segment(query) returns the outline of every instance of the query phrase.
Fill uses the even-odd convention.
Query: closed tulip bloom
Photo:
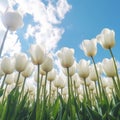
[[[69,75],[70,77],[74,75],[76,71],[76,63],[74,63],[69,69]],[[62,70],[65,75],[68,76],[67,70],[68,69],[64,68]]]
[[[86,56],[91,57],[95,56],[97,52],[97,40],[95,39],[91,39],[93,40],[84,40],[81,45],[80,47],[84,52]]]
[[[59,57],[61,64],[64,68],[68,68],[72,66],[74,63],[74,49],[69,48],[65,47],[63,48],[59,51],[57,53],[58,58]]]
[[[114,47],[115,43],[115,32],[114,31],[107,28],[106,28],[102,30],[101,34],[100,34],[96,37],[98,41],[104,49],[109,49],[113,47]]]
[[[42,64],[44,62],[45,56],[45,51],[43,47],[39,45],[35,44],[33,45],[31,45],[30,49],[30,53],[33,64],[38,65]]]
[[[52,81],[55,80],[56,76],[56,71],[57,70],[53,69],[48,73],[48,78],[47,76],[48,81]]]
[[[16,61],[15,64],[15,69],[19,72],[20,72],[24,71],[27,65],[28,59],[26,55],[27,54],[21,53],[17,54],[15,56]]]
[[[102,63],[103,69],[106,74],[108,77],[112,77],[116,76],[116,72],[115,68],[112,57],[111,59],[104,58],[106,59],[103,59]]]
[[[42,70],[46,72],[48,72],[52,70],[53,66],[53,59],[51,58],[52,57],[46,56],[45,60],[41,66]]]
[[[89,74],[89,64],[90,62],[83,59],[81,59],[78,64],[77,67],[78,73],[81,78],[87,78]]]
[[[22,17],[18,12],[14,11],[9,11],[5,12],[2,16],[2,21],[4,26],[11,31],[15,31],[19,28],[23,26],[23,22]]]
[[[10,74],[13,73],[13,72],[15,68],[15,64],[14,66],[15,62],[14,58],[9,57],[5,56],[2,60],[1,63],[1,67],[2,71],[6,74]]]
[[[25,69],[22,73],[22,74],[24,77],[28,77],[32,75],[34,68],[34,64],[33,66],[32,62],[29,61],[27,64],[26,68]]]
[[[95,88],[95,84],[92,80],[89,86],[89,90],[93,91]]]
[[[6,84],[9,85],[14,83],[14,73],[7,75],[5,81]]]

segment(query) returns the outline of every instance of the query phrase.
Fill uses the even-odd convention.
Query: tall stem
[[[20,75],[21,72],[18,73],[17,81],[15,86],[15,90],[16,89],[19,81]]]
[[[5,74],[4,78],[1,85],[1,90],[3,88],[4,84],[7,74]]]
[[[6,85],[5,89],[3,94],[2,103],[4,103],[4,100],[7,88],[8,85]]]
[[[120,91],[120,81],[118,73],[117,67],[114,56],[112,52],[111,47],[109,50],[112,57],[115,68],[117,79],[117,81],[119,88]]]
[[[39,94],[40,96],[39,89],[39,75],[40,65],[38,65],[37,68],[38,71],[37,76],[37,92],[36,105],[36,120],[40,119],[39,118],[39,113],[40,115],[39,110],[39,106],[40,108],[39,103]]]
[[[93,57],[91,56],[94,66],[96,73],[98,81],[98,85],[100,94],[100,98],[102,101],[102,97],[101,88],[100,81],[97,69],[95,62]]]
[[[2,43],[0,49],[0,58],[2,54],[2,52],[4,45],[7,35],[7,34],[9,30],[8,27],[3,38]]]
[[[22,98],[24,93],[24,89],[26,78],[25,76],[23,83],[21,91],[19,98],[19,102],[21,98],[22,95]]]
[[[71,99],[70,86],[69,73],[69,68],[67,68],[68,81],[68,91],[69,99]]]
[[[50,82],[49,86],[50,84],[49,89],[49,106],[50,106],[51,94],[51,80]]]
[[[84,79],[85,89],[87,97],[88,102],[89,101],[89,97],[87,89],[86,80],[87,79]]]

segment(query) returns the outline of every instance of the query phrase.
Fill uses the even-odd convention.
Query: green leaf
[[[97,112],[91,109],[90,106],[86,106],[87,111],[89,115],[92,120],[101,120],[102,118],[102,116]]]
[[[113,107],[112,111],[111,111],[113,116],[116,117],[120,117],[120,102],[114,107]]]
[[[4,90],[0,88],[0,98],[3,94],[3,92]]]

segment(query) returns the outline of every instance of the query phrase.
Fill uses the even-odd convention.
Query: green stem
[[[86,79],[84,79],[85,88],[87,99],[87,101],[89,101],[89,97],[87,89]]]
[[[25,84],[26,78],[25,76],[23,83],[21,92],[19,98],[19,102],[21,98],[22,95],[23,97],[24,91]]]
[[[39,87],[40,91],[39,89],[41,95],[41,89],[43,77],[43,75],[41,75],[40,82],[40,89]]]
[[[114,78],[115,77],[112,77],[115,90],[118,97],[120,97],[120,95],[118,87],[116,82]]]
[[[68,81],[68,93],[69,99],[71,99],[70,86],[69,73],[69,68],[67,68]]]
[[[98,81],[94,81],[95,83],[95,87],[97,95],[97,99],[99,96],[98,95],[97,84],[96,82]]]
[[[36,120],[40,119],[39,118],[40,113],[38,112],[40,112],[39,109],[40,105],[39,107],[39,94],[40,96],[39,89],[39,83],[40,79],[39,81],[39,75],[40,65],[38,65],[37,68],[38,72],[37,73],[37,92],[36,105]]]
[[[5,89],[3,94],[2,103],[4,103],[5,94],[7,89],[7,86],[9,85],[6,85]]]
[[[20,75],[21,72],[18,73],[17,81],[15,86],[15,90],[16,89],[19,81]]]
[[[50,82],[49,86],[50,84],[49,89],[49,106],[50,106],[51,94],[51,80]]]
[[[96,73],[98,81],[98,86],[100,94],[100,98],[102,101],[102,97],[101,88],[100,81],[97,69],[95,62],[92,56],[91,56],[94,66]]]
[[[7,74],[5,74],[4,78],[1,85],[1,90],[3,88],[4,84]]]
[[[120,81],[118,73],[117,67],[114,56],[112,52],[111,47],[109,50],[112,57],[115,68],[117,79],[117,81],[119,88],[120,91]]]
[[[0,58],[2,54],[2,52],[6,38],[9,30],[7,27],[7,29],[4,36],[0,49]]]
[[[44,120],[45,116],[46,106],[46,90],[47,78],[48,72],[46,72],[45,83],[44,89],[43,93],[44,91],[43,101],[42,114],[41,120]]]

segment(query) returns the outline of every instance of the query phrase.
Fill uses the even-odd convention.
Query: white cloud
[[[26,31],[22,36],[24,37],[23,40],[26,39],[28,43],[31,40],[29,39],[31,36],[36,43],[44,45],[48,51],[49,51],[57,47],[57,44],[60,40],[64,32],[64,28],[58,27],[59,23],[60,25],[66,14],[71,8],[72,7],[68,4],[67,0],[59,0],[55,3],[53,4],[52,0],[49,0],[48,3],[49,4],[45,4],[42,0],[5,0],[4,2],[0,3],[0,6],[3,6],[3,8],[1,7],[0,11],[4,11],[8,6],[9,5],[11,7],[15,7],[18,12],[23,16],[24,20],[25,21],[24,26],[21,30],[22,32],[22,30]],[[17,32],[13,33],[15,34],[8,34],[5,45],[3,54],[4,53],[5,54],[8,52],[12,52],[9,54],[13,54],[16,49],[18,53],[22,48],[20,48],[24,45],[20,43]],[[2,34],[5,30],[5,28],[3,27],[1,28],[0,29],[0,36],[2,31]],[[27,19],[29,15],[30,16],[32,17],[29,19]],[[0,20],[0,25],[2,24]],[[4,10],[3,9],[4,7]]]

